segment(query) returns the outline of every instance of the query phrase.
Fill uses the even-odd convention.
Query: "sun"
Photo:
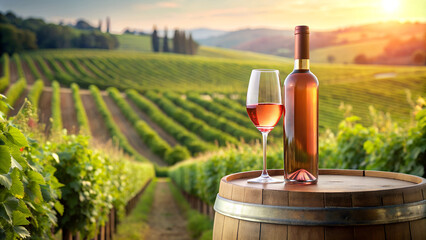
[[[399,5],[399,0],[382,0],[382,5],[384,10],[389,13],[393,13],[394,12],[398,9]]]

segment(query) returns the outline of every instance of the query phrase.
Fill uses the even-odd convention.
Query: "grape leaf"
[[[10,153],[15,160],[17,162],[21,165],[20,166],[24,167],[28,166],[28,163],[26,159],[22,156],[22,152],[17,148],[11,148],[10,151]]]
[[[0,145],[0,174],[3,174],[8,173],[11,166],[11,158],[10,154],[9,149],[8,147],[4,145]]]
[[[11,167],[13,168],[17,168],[22,171],[23,169],[21,165],[20,166],[19,161],[18,163],[12,155],[11,162]]]
[[[45,184],[45,181],[43,177],[40,173],[33,171],[29,171],[27,175],[31,181],[35,182],[39,184]]]
[[[30,210],[29,210],[27,206],[23,200],[20,200],[19,203],[18,207],[17,211],[18,210],[24,214],[27,216],[25,217],[31,217],[32,215]]]
[[[30,237],[30,234],[26,228],[21,226],[15,226],[13,227],[15,232],[15,233],[19,235],[19,237],[23,238]]]
[[[64,210],[64,206],[58,201],[56,201],[54,206],[55,208],[60,214],[62,217]]]
[[[9,196],[6,200],[0,203],[0,217],[1,217],[6,220],[9,224],[12,224],[12,215],[13,211],[17,209],[19,202],[19,200],[11,196]]]
[[[0,174],[0,184],[7,188],[9,191],[12,185],[12,179],[10,175],[11,174]]]
[[[6,136],[8,139],[10,141],[16,145],[20,147],[23,147],[28,145],[27,139],[26,138],[23,133],[16,128],[14,127],[10,127],[7,135]]]
[[[14,195],[16,198],[21,199],[24,197],[24,186],[21,180],[20,179],[20,174],[18,169],[16,168],[14,168],[11,174],[12,181],[12,185],[10,189],[10,193]]]
[[[17,226],[28,225],[30,222],[26,219],[27,215],[19,211],[14,211],[13,214],[13,225]]]

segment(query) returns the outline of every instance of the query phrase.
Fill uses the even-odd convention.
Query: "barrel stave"
[[[402,205],[408,203],[414,203],[425,199],[426,184],[424,179],[406,174],[356,170],[320,170],[320,175],[329,175],[324,177],[323,186],[312,186],[262,185],[246,184],[246,178],[256,177],[260,172],[253,172],[233,174],[223,178],[220,184],[219,195],[224,198],[240,202],[279,206],[324,208],[331,207],[341,207],[345,208],[356,207],[373,207],[397,205]],[[426,239],[426,219],[396,223],[348,226],[310,226],[275,224],[260,222],[254,222],[228,217],[216,212],[215,217],[213,240],[262,239],[329,239],[360,239],[364,240],[373,239],[422,239]],[[281,175],[283,170],[270,170],[271,175]],[[344,175],[347,180],[337,175]],[[412,183],[402,183],[397,181],[404,181]],[[345,190],[346,186],[351,191]]]

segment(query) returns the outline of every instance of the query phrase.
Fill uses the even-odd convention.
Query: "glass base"
[[[259,177],[247,180],[248,183],[259,183],[263,184],[268,183],[282,183],[284,182],[284,178],[283,180],[273,178],[268,175],[262,175]]]

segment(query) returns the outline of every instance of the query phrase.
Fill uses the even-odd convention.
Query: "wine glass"
[[[266,160],[267,160],[266,155],[267,140],[268,134],[274,127],[280,119],[284,109],[282,102],[281,87],[278,70],[266,69],[256,69],[252,71],[248,88],[246,106],[248,115],[253,123],[262,134],[263,140],[263,170],[261,176],[247,181],[250,183],[282,183],[284,180],[275,179],[270,177],[267,171]]]

